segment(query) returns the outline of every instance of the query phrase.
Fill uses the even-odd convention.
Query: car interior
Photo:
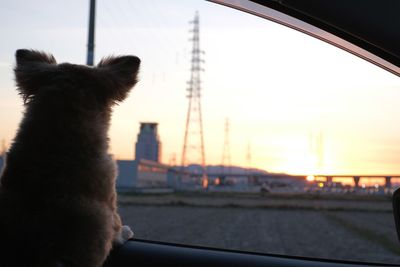
[[[10,0],[4,10],[10,24],[0,29],[8,28],[3,50],[15,51],[13,42],[51,49],[59,49],[61,63],[67,56],[78,62],[88,47],[87,65],[96,66],[93,54],[137,55],[141,61],[139,80],[134,92],[134,100],[129,99],[115,108],[117,127],[110,130],[110,159],[115,160],[120,173],[117,179],[118,207],[123,223],[132,227],[135,237],[113,247],[103,267],[188,266],[204,266],[337,267],[400,266],[400,174],[397,174],[399,149],[393,146],[399,143],[400,124],[397,117],[399,84],[400,74],[400,0],[226,0],[164,1],[99,0],[96,5],[102,5],[101,19],[94,20],[95,7],[90,8],[88,45],[76,41],[77,36],[86,42],[87,11],[80,7],[96,1],[67,1],[69,13],[53,7],[44,16],[40,11],[41,7],[28,1],[26,6]],[[204,96],[216,94],[204,117],[216,118],[228,110],[234,110],[231,125],[229,119],[209,122],[208,147],[214,146],[213,160],[208,161],[210,181],[205,174],[204,145],[201,141],[202,163],[190,165],[183,161],[190,144],[186,146],[189,118],[188,114],[185,135],[181,139],[185,112],[202,110],[200,104],[185,103],[204,95],[184,88],[203,85],[198,76],[207,60],[212,61],[203,77],[224,77],[212,83],[205,79]],[[169,140],[162,143],[163,160],[138,159],[139,144],[131,141],[152,135],[162,151],[157,129]],[[0,90],[1,133],[16,114],[16,91]],[[207,3],[199,9],[211,20],[204,23],[208,31],[209,47],[216,47],[210,56],[199,48],[199,24],[198,2]],[[379,79],[369,87],[364,82],[352,81],[352,69],[362,65],[368,66],[360,69],[355,79],[364,79],[363,71],[371,67],[390,82],[380,88]],[[353,174],[347,173],[346,165],[334,176],[336,169],[322,168],[334,162],[334,157],[329,157],[328,149],[354,164]],[[11,87],[12,62],[3,59],[5,52],[0,51],[0,74],[8,79],[5,86],[0,78],[0,88]],[[349,55],[356,63],[349,67],[329,62],[336,56],[341,59]],[[280,39],[271,33],[283,29],[293,31],[296,38]],[[320,44],[335,50],[329,55],[315,53],[314,49]],[[268,168],[279,161],[293,163],[294,169]],[[231,164],[231,155],[225,149],[231,145],[241,160]],[[6,145],[3,139],[0,155],[0,171],[5,162]],[[328,67],[331,76],[321,76],[312,70]],[[302,91],[313,85],[319,93],[316,97]],[[255,137],[239,132],[250,125]],[[335,70],[345,76],[340,86],[329,86],[333,81],[343,79]],[[112,154],[119,149],[129,151],[129,157]],[[15,14],[22,14],[32,21],[32,29],[23,24],[30,24]],[[241,16],[251,19],[233,25],[228,25]],[[297,36],[317,43],[295,43]],[[218,166],[220,147],[224,137],[222,163]],[[200,117],[192,120],[200,123],[201,139],[204,135]],[[335,142],[328,136],[333,133],[342,138]],[[284,61],[269,60],[274,53]],[[381,173],[379,167],[384,162],[389,167]],[[301,139],[290,132],[294,129],[301,133]],[[294,213],[293,217],[280,216],[287,211]],[[225,22],[224,11],[233,14]],[[315,165],[313,172],[301,167]],[[274,86],[284,80],[289,82],[281,87]],[[130,139],[116,144],[112,139]],[[372,159],[362,154],[380,154]],[[48,21],[54,21],[54,29],[48,27]],[[124,176],[135,171],[136,178]],[[392,130],[389,143],[385,134]],[[138,160],[131,158],[132,147]],[[63,24],[76,14],[76,20]],[[183,142],[183,153],[176,155]],[[364,133],[373,139],[370,145]],[[346,145],[357,151],[344,150]],[[133,127],[140,129],[136,137]],[[278,145],[285,149],[273,151]],[[313,127],[322,121],[323,127]],[[318,60],[306,62],[313,56]],[[292,129],[285,124],[295,124]],[[10,100],[4,96],[13,94]],[[143,180],[138,179],[140,170]],[[326,115],[318,117],[320,111]]]

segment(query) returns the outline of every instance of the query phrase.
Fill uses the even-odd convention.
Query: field
[[[333,198],[329,197],[287,196],[264,197],[260,196],[198,195],[171,195],[140,195],[120,197],[120,212],[124,222],[133,228],[136,238],[202,246],[275,254],[369,262],[400,263],[400,244],[397,240],[390,201],[387,197],[349,197]]]

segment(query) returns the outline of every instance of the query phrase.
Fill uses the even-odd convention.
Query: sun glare
[[[307,181],[311,182],[315,181],[315,177],[312,175],[308,175],[306,178]]]

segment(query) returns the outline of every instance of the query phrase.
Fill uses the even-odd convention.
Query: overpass
[[[390,189],[391,185],[391,179],[394,178],[400,178],[400,175],[387,175],[389,174],[381,175],[343,175],[345,174],[337,175],[328,174],[330,175],[321,174],[317,174],[319,175],[312,175],[316,178],[325,178],[327,183],[332,183],[334,177],[335,178],[352,178],[354,182],[355,187],[358,188],[360,179],[363,178],[369,179],[384,178],[385,180],[385,187]]]
[[[305,180],[307,176],[305,175],[293,175],[281,173],[253,173],[249,172],[237,173],[211,172],[206,174],[209,178],[213,178],[240,177],[246,177],[252,179],[253,183],[259,183],[260,180],[267,179],[286,179],[284,178],[294,179]],[[312,175],[316,178],[322,178],[326,180],[327,184],[332,184],[334,178],[348,178],[353,179],[354,183],[354,187],[359,188],[359,183],[361,178],[366,179],[372,179],[381,178],[385,179],[385,187],[390,188],[392,184],[392,178],[400,178],[400,174],[380,174],[374,175],[366,174],[368,175],[355,174],[357,175],[351,174],[348,175],[344,174],[319,174],[315,175]],[[192,177],[199,177],[203,174],[199,173],[186,173]]]

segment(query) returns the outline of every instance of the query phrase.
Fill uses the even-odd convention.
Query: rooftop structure
[[[158,123],[146,122],[140,122],[140,131],[137,137],[137,141],[135,147],[135,159],[138,160],[144,159],[156,162],[160,162],[161,156],[161,144],[157,129]]]

